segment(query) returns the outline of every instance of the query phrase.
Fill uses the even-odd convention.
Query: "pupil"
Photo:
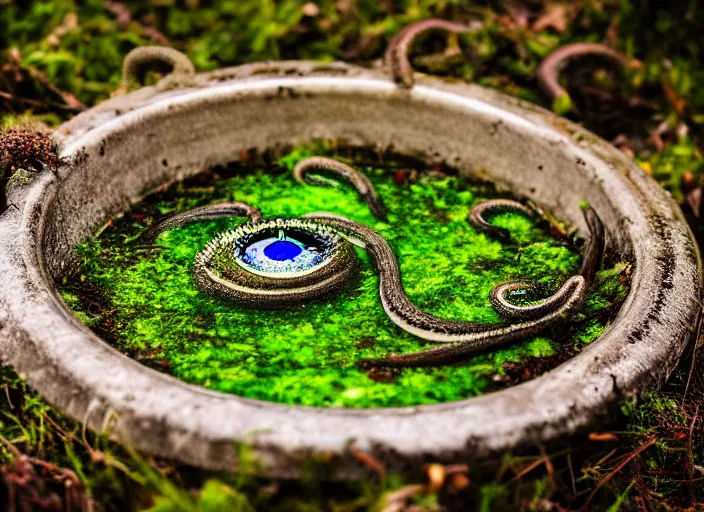
[[[292,260],[302,252],[302,248],[292,242],[284,240],[278,240],[267,246],[263,251],[264,255],[268,258],[275,261],[279,261]]]

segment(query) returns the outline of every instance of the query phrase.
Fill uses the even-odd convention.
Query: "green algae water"
[[[240,396],[288,404],[329,407],[390,407],[447,402],[473,397],[506,384],[506,365],[531,367],[531,361],[561,361],[601,335],[627,291],[628,266],[621,263],[600,272],[583,309],[568,323],[540,336],[472,357],[463,363],[439,368],[418,368],[395,371],[364,371],[357,363],[362,359],[418,350],[431,346],[395,326],[383,311],[378,294],[378,279],[366,252],[358,250],[363,265],[359,280],[337,295],[282,310],[253,309],[232,304],[199,291],[192,282],[191,269],[195,255],[214,235],[246,221],[238,218],[199,222],[162,233],[152,247],[139,242],[144,229],[167,215],[220,201],[243,201],[259,208],[265,218],[296,218],[306,213],[328,211],[371,226],[390,243],[399,261],[404,287],[411,301],[428,312],[449,319],[484,322],[501,321],[487,300],[493,287],[502,282],[530,277],[554,286],[578,270],[580,260],[577,248],[550,235],[547,228],[519,215],[505,214],[495,217],[493,223],[509,229],[518,246],[508,246],[476,232],[465,220],[472,205],[496,197],[491,188],[438,172],[402,171],[392,162],[362,167],[387,205],[389,223],[378,221],[350,187],[321,188],[296,183],[290,171],[300,159],[323,152],[298,148],[269,165],[236,166],[213,170],[153,194],[78,246],[80,261],[77,271],[60,282],[61,296],[75,314],[111,345],[143,363],[187,382]]]

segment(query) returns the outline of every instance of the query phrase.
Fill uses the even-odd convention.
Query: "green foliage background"
[[[60,93],[72,94],[89,107],[110,95],[120,86],[122,57],[134,47],[159,41],[186,52],[199,70],[260,60],[292,58],[339,59],[374,66],[392,36],[410,22],[432,16],[461,21],[480,19],[484,29],[457,39],[463,58],[423,60],[422,54],[440,54],[449,47],[445,36],[432,36],[418,43],[413,60],[418,69],[482,84],[551,107],[536,88],[535,69],[542,58],[559,45],[579,41],[606,41],[641,63],[628,70],[625,80],[609,81],[596,72],[592,77],[599,86],[619,90],[626,100],[637,97],[649,108],[646,115],[635,115],[627,102],[608,109],[618,114],[606,123],[600,109],[583,109],[580,118],[566,106],[565,112],[602,136],[614,137],[614,125],[626,136],[635,160],[682,201],[688,193],[683,184],[700,185],[701,153],[704,66],[702,62],[704,9],[697,0],[664,2],[642,0],[520,1],[407,0],[403,1],[323,0],[313,3],[289,0],[154,0],[145,2],[0,0],[0,110],[3,127],[38,118],[52,127],[75,114]],[[305,480],[295,483],[257,479],[251,474],[256,464],[242,447],[243,470],[237,475],[203,473],[142,458],[89,433],[84,436],[79,426],[51,409],[8,369],[3,371],[2,425],[3,495],[23,510],[151,509],[156,510],[380,510],[388,505],[389,493],[411,482],[427,482],[419,466],[403,476],[393,475],[345,485],[324,483],[311,465]],[[568,451],[521,457],[507,455],[496,473],[470,467],[471,484],[458,490],[449,482],[440,492],[429,492],[408,500],[423,509],[477,510],[576,510],[588,501],[591,510],[697,510],[704,502],[700,471],[704,444],[699,415],[700,392],[693,380],[685,392],[691,358],[686,358],[665,390],[625,404],[621,418],[612,428],[617,441],[577,440]],[[535,23],[557,6],[566,6],[565,23]],[[662,148],[648,140],[652,131],[661,126]]]

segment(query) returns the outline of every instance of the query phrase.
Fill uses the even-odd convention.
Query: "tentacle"
[[[126,91],[133,82],[143,86],[146,73],[151,69],[162,70],[168,73],[156,86],[161,90],[192,86],[195,82],[195,67],[186,55],[172,48],[161,46],[142,46],[134,49],[128,53],[123,62],[123,87]]]
[[[579,272],[584,278],[588,286],[591,286],[595,277],[596,273],[601,267],[605,245],[605,229],[602,221],[594,209],[589,207],[582,211],[590,233],[590,236],[586,241],[582,251],[582,264]]]
[[[566,67],[570,61],[584,56],[593,55],[605,57],[613,61],[623,69],[627,67],[629,62],[627,57],[603,44],[595,43],[575,43],[562,46],[558,48],[547,56],[540,64],[537,71],[537,77],[539,86],[550,99],[553,103],[563,97],[569,97],[567,90],[560,85],[559,80],[560,74]]]
[[[385,53],[384,60],[386,66],[391,77],[394,82],[406,87],[412,87],[414,82],[413,73],[414,71],[408,59],[408,53],[412,44],[417,37],[424,32],[431,30],[440,30],[458,34],[475,31],[477,29],[472,26],[440,19],[432,18],[413,23],[405,27],[391,40]]]
[[[539,318],[554,309],[556,303],[561,302],[564,294],[568,292],[568,280],[564,283],[554,294],[534,304],[526,306],[518,306],[510,302],[508,298],[521,292],[529,292],[536,289],[537,285],[529,280],[502,284],[493,289],[490,296],[490,302],[499,315],[506,320],[512,320],[526,318]],[[594,279],[596,272],[600,269],[604,250],[605,236],[603,224],[595,211],[591,207],[582,211],[590,233],[582,252],[582,263],[579,273],[584,279],[587,287],[590,287]]]
[[[492,306],[499,315],[506,321],[511,321],[531,319],[537,319],[545,316],[558,308],[560,304],[564,303],[566,295],[572,294],[572,287],[568,278],[552,295],[537,302],[526,306],[519,306],[509,301],[509,298],[514,298],[523,292],[522,295],[536,291],[538,286],[535,282],[529,281],[522,281],[506,283],[496,286],[492,291],[489,298]]]
[[[247,217],[254,223],[261,221],[261,214],[258,209],[248,204],[240,202],[223,202],[193,209],[177,214],[170,216],[147,229],[142,236],[142,240],[148,243],[153,243],[160,233],[175,227],[202,220],[209,220],[227,217]]]
[[[472,208],[468,216],[468,222],[477,230],[502,241],[506,243],[512,242],[511,234],[508,229],[496,226],[487,221],[486,217],[506,213],[515,213],[524,215],[530,218],[535,217],[535,212],[517,201],[504,199],[500,199],[482,202]]]
[[[331,173],[349,182],[357,191],[360,196],[368,205],[373,215],[383,221],[388,222],[385,205],[372,184],[366,176],[355,168],[331,158],[323,157],[310,157],[301,161],[294,167],[293,174],[295,179],[300,182],[320,186],[330,186],[325,180],[310,174],[314,172],[324,172]]]
[[[579,274],[568,279],[553,296],[537,306],[520,307],[501,303],[502,308],[510,311],[509,316],[522,321],[511,325],[481,324],[443,320],[423,312],[411,304],[401,286],[397,263],[388,261],[389,251],[377,249],[378,240],[371,239],[365,234],[361,234],[376,262],[378,267],[382,267],[379,256],[386,260],[383,265],[392,269],[387,277],[380,268],[380,291],[382,303],[390,318],[401,327],[419,337],[433,341],[452,341],[448,345],[406,354],[392,354],[384,358],[362,362],[366,366],[432,366],[457,362],[474,353],[509,342],[535,335],[545,329],[565,320],[583,303],[588,288],[601,263],[604,241],[604,228],[597,214],[589,207],[583,212],[590,232],[590,238],[584,248],[584,262]],[[337,225],[349,229],[355,227],[337,220]]]
[[[495,324],[455,321],[440,318],[425,312],[412,304],[403,289],[398,263],[389,245],[383,238],[370,228],[339,216],[328,214],[312,214],[304,217],[322,222],[341,232],[363,240],[367,250],[373,257],[379,274],[381,303],[389,318],[401,328],[414,335],[427,340],[436,342],[453,343],[450,353],[456,349],[455,341],[467,346],[461,350],[477,351],[533,334],[563,318],[582,302],[586,284],[583,276],[574,276],[559,296],[553,302],[554,308],[551,313],[535,320],[523,318],[523,323],[509,326]]]
[[[382,359],[368,360],[362,362],[363,367],[421,367],[445,365],[462,361],[474,353],[503,344],[536,335],[543,330],[567,319],[582,302],[586,294],[586,284],[582,276],[576,275],[567,280],[565,284],[565,292],[560,296],[564,301],[548,314],[540,318],[510,325],[502,328],[476,334],[470,339],[416,352],[403,354],[392,354]]]

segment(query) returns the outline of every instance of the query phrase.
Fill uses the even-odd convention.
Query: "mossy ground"
[[[412,62],[418,69],[478,83],[547,107],[570,108],[573,103],[553,105],[540,94],[535,78],[536,67],[545,55],[562,44],[585,41],[604,42],[638,60],[623,77],[613,77],[597,63],[580,62],[564,74],[571,98],[580,111],[566,114],[628,153],[680,201],[703,181],[701,152],[704,135],[704,89],[696,86],[704,78],[704,11],[698,1],[607,0],[575,2],[547,0],[478,0],[470,2],[435,0],[366,1],[309,0],[152,0],[148,1],[0,0],[0,127],[40,120],[52,126],[75,115],[69,92],[89,107],[112,94],[120,84],[121,62],[127,52],[138,45],[167,43],[187,53],[200,71],[247,62],[285,58],[344,60],[368,67],[383,54],[390,38],[408,23],[431,16],[459,21],[482,20],[481,30],[455,38],[432,32],[413,48]],[[397,509],[433,511],[500,510],[645,510],[688,511],[704,509],[704,463],[703,378],[689,380],[690,368],[702,361],[687,353],[664,390],[626,402],[622,416],[607,431],[569,441],[569,448],[514,457],[507,453],[497,472],[473,465],[459,478],[446,478],[441,490],[429,484],[421,466],[410,468],[408,474],[335,485],[310,472],[299,483],[252,478],[250,460],[237,475],[208,473],[143,458],[90,433],[46,404],[22,379],[6,368],[0,372],[0,441],[1,478],[0,503],[21,510],[135,510],[186,511],[315,510],[344,511]],[[529,358],[504,365],[508,382],[519,381],[543,365],[545,358]],[[687,202],[682,205],[700,242],[704,242],[704,225]],[[426,492],[406,500],[391,492],[408,493],[408,483],[426,484]]]
[[[62,297],[90,325],[94,325],[119,349],[191,383],[243,396],[289,404],[342,407],[402,406],[445,402],[476,396],[492,388],[494,379],[503,377],[503,363],[554,355],[563,343],[580,346],[595,339],[608,324],[608,312],[626,293],[624,266],[602,271],[583,311],[572,325],[468,359],[466,363],[436,368],[405,369],[385,383],[370,377],[358,364],[361,359],[419,350],[428,345],[394,325],[382,309],[378,294],[378,278],[365,251],[357,250],[364,263],[360,280],[336,296],[282,310],[255,309],[239,306],[198,291],[191,280],[191,268],[195,255],[217,233],[243,222],[242,218],[201,222],[162,233],[153,249],[142,247],[139,235],[154,219],[155,212],[165,215],[222,200],[242,201],[260,208],[266,218],[297,218],[306,213],[325,211],[340,214],[373,227],[391,244],[399,260],[405,288],[414,304],[443,318],[481,322],[500,322],[488,300],[492,287],[509,280],[537,279],[555,286],[579,269],[579,252],[527,218],[512,214],[497,216],[492,222],[509,229],[518,246],[503,244],[475,231],[466,220],[470,207],[490,197],[488,187],[475,186],[455,176],[421,174],[415,183],[397,184],[393,172],[369,166],[366,170],[389,210],[389,224],[376,220],[351,187],[315,187],[296,183],[290,170],[299,159],[316,151],[302,147],[280,159],[281,164],[268,169],[260,166],[211,181],[207,188],[201,183],[179,184],[132,207],[129,213],[81,245],[81,272],[64,281]],[[86,285],[97,288],[105,300],[96,314],[95,301],[85,302],[81,291]]]

